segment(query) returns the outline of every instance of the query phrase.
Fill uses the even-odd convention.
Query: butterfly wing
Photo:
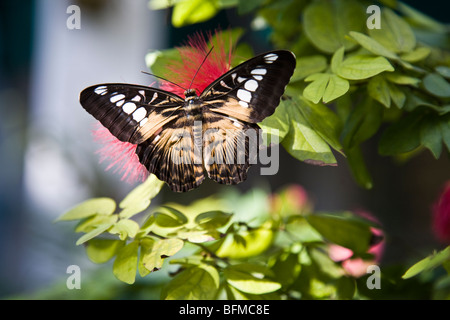
[[[207,172],[209,178],[223,184],[237,184],[246,180],[249,167],[256,162],[258,150],[258,126],[255,124],[242,122],[232,117],[226,117],[210,112],[205,112],[203,116],[204,117],[203,144],[203,156],[204,166]]]
[[[101,84],[84,89],[80,95],[80,102],[84,108],[105,126],[118,140],[137,144],[136,152],[141,163],[161,180],[166,182],[173,191],[182,192],[187,191],[199,186],[204,178],[201,156],[201,149],[196,153],[200,155],[200,159],[194,157],[193,151],[198,150],[198,146],[194,149],[194,131],[201,128],[195,128],[193,119],[189,120],[182,116],[183,112],[184,100],[177,96],[165,91],[143,86],[123,84]]]
[[[136,152],[141,162],[148,170],[156,175],[159,179],[164,181],[168,184],[172,191],[179,192],[185,192],[197,187],[201,184],[204,179],[201,151],[201,136],[202,132],[201,121],[198,125],[191,119],[184,117],[179,117],[174,120],[166,124],[158,131],[154,137],[143,142],[137,146]]]
[[[278,50],[259,55],[242,63],[225,74],[208,86],[201,95],[201,97],[207,105],[210,111],[227,116],[230,116],[244,122],[253,123],[258,123],[268,116],[272,115],[278,105],[296,65],[296,60],[294,54],[289,51],[283,50]]]
[[[278,105],[296,65],[295,57],[291,52],[280,50],[262,54],[243,63],[222,76],[205,89],[201,96],[204,101],[206,107],[203,115],[205,120],[204,131],[204,156],[205,168],[210,178],[220,183],[231,184],[239,183],[245,180],[249,167],[255,163],[259,147],[257,143],[261,141],[259,127],[255,124],[273,113]]]
[[[134,144],[138,144],[146,140],[152,136],[165,124],[171,121],[177,117],[184,102],[184,100],[178,96],[162,90],[143,86],[126,84],[101,84],[85,88],[80,94],[80,102],[84,109],[98,120],[116,137],[120,140]]]

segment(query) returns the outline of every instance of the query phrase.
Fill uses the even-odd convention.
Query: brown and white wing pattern
[[[185,100],[178,96],[162,90],[143,86],[128,84],[112,83],[114,84],[101,84],[89,87],[83,90],[80,94],[80,102],[84,109],[98,120],[116,137],[122,141],[138,144],[149,138],[165,124],[174,119],[180,111]]]
[[[246,180],[249,167],[256,162],[258,151],[258,136],[259,132],[256,124],[242,122],[234,118],[215,114],[211,112],[204,113],[203,136],[203,157],[204,167],[210,179],[223,184],[237,184]]]
[[[258,123],[268,116],[273,114],[295,69],[296,61],[294,54],[284,49],[265,53],[248,60],[234,68],[215,81],[205,89],[201,96],[209,109],[213,112],[233,117],[239,120],[251,123]]]
[[[192,119],[190,120],[185,117],[179,117],[166,124],[151,138],[141,143],[137,147],[136,152],[141,162],[150,172],[154,174],[161,180],[166,182],[173,192],[186,192],[199,186],[204,179],[204,173],[201,154],[201,126],[195,125]]]

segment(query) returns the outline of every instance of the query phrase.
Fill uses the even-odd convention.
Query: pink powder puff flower
[[[342,267],[347,274],[356,278],[365,275],[369,266],[379,263],[384,251],[384,239],[371,245],[367,252],[368,253],[373,255],[373,259],[365,260],[359,257],[352,258],[353,256],[353,251],[347,248],[334,244],[330,244],[328,247],[328,253],[332,261],[341,262]],[[384,235],[383,230],[372,227],[370,229],[374,238],[379,239],[383,239]],[[361,216],[374,222],[378,222],[373,216],[365,212],[356,212]]]
[[[203,62],[210,49],[207,41],[202,34],[197,33],[192,37],[188,37],[188,42],[186,46],[177,49],[182,60],[177,60],[167,65],[167,72],[165,75],[173,82],[177,83],[180,87],[174,85],[168,82],[162,82],[161,89],[169,91],[179,95],[183,97],[184,91],[181,87],[186,89],[195,88],[198,95],[210,84],[226,72],[230,70],[232,58],[232,52],[226,52],[226,40],[222,37],[220,32],[216,32],[216,45],[211,52],[206,60]],[[231,37],[227,40],[230,41],[230,47],[232,47],[231,42]],[[211,39],[213,35],[209,34],[208,38]],[[191,86],[192,79],[194,80]]]
[[[433,227],[434,233],[438,240],[444,243],[450,244],[450,181],[446,183],[446,184],[439,198],[436,202],[433,207]]]
[[[215,47],[211,52],[207,59],[203,62],[209,50],[207,41],[203,35],[198,33],[188,39],[187,45],[177,49],[182,60],[176,60],[166,66],[166,72],[162,76],[184,88],[188,89],[193,78],[194,80],[190,88],[195,88],[198,95],[212,82],[225,73],[231,68],[232,54],[232,42],[231,37],[225,40],[221,32],[217,31]],[[100,162],[108,162],[107,170],[115,168],[114,172],[118,172],[122,175],[122,179],[130,183],[141,182],[145,180],[149,174],[148,170],[139,161],[136,151],[137,145],[126,142],[122,142],[112,135],[108,130],[99,124],[93,131],[94,140],[104,146],[96,152],[100,154]],[[184,90],[177,86],[168,82],[163,82],[160,86],[161,89],[174,93],[184,98]],[[227,52],[226,48],[225,41],[230,41],[229,46],[231,52]],[[208,37],[210,41],[212,37],[210,33]],[[198,72],[194,79],[197,69]]]

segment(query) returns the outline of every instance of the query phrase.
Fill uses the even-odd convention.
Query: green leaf
[[[181,1],[175,4],[172,15],[172,23],[174,27],[180,27],[201,22],[206,21],[215,16],[219,10],[217,3],[217,1],[211,0],[191,0],[187,1]]]
[[[141,277],[144,277],[150,273],[151,273],[151,271],[144,267],[144,258],[146,253],[151,251],[153,247],[155,241],[153,238],[147,237],[143,237],[139,240],[140,246],[140,252],[138,262],[138,271]]]
[[[406,96],[404,92],[399,89],[396,85],[390,83],[388,84],[390,96],[392,100],[399,109],[401,109],[404,105],[406,98]]]
[[[450,96],[450,84],[440,75],[436,73],[431,73],[426,76],[423,80],[423,85],[426,90],[430,93],[438,97],[445,98],[449,98]]]
[[[299,262],[298,254],[294,254],[289,252],[284,252],[277,256],[275,262],[271,268],[275,274],[275,279],[284,287],[286,287],[293,283],[299,274],[301,270],[301,265]]]
[[[144,252],[144,256],[142,261],[145,268],[151,271],[155,271],[159,270],[162,266],[165,258],[169,257],[175,254],[183,248],[184,242],[179,239],[175,239],[163,239],[154,241],[151,247],[148,251]]]
[[[327,131],[323,134],[331,139],[329,140],[337,143],[334,145],[339,145],[338,138],[331,138],[332,134],[328,133],[338,131],[337,127],[336,118],[338,120],[335,114],[325,106],[319,105],[310,106],[308,101],[297,98],[282,101],[273,115],[265,119],[259,124],[262,129],[270,134],[279,136],[281,142],[283,146],[291,155],[300,160],[312,163],[333,165],[337,162],[325,140],[313,129],[311,124],[305,116],[313,118],[312,123],[318,127],[320,126],[327,127]],[[318,118],[326,114],[331,116],[327,118],[321,118],[320,121],[315,121],[316,116]],[[327,126],[332,122],[333,126]],[[324,121],[328,122],[325,125]]]
[[[104,215],[110,215],[114,213],[116,206],[115,200],[108,198],[92,198],[94,199],[87,200],[71,209],[56,219],[56,221],[78,220],[92,216],[97,214]]]
[[[426,47],[418,47],[411,51],[407,52],[401,55],[401,59],[408,62],[413,63],[420,61],[424,59],[431,53],[431,49]]]
[[[250,264],[245,264],[245,269],[238,265],[232,265],[227,267],[224,271],[224,275],[228,283],[235,288],[243,292],[253,294],[263,294],[273,292],[281,288],[281,284],[270,279],[266,278],[262,268],[258,268],[258,266]]]
[[[215,299],[219,286],[219,275],[217,270],[212,266],[203,264],[198,266],[189,268],[181,272],[173,279],[172,279],[164,289],[162,293],[162,299],[171,300],[208,300]]]
[[[421,144],[432,152],[433,156],[437,159],[439,158],[442,150],[442,139],[441,132],[439,124],[439,119],[435,116],[427,116],[421,123],[420,132],[420,136]]]
[[[212,229],[214,230],[218,228],[222,227],[227,224],[230,220],[232,216],[231,214],[226,213],[222,211],[213,211],[205,212],[200,214],[195,218],[195,222],[203,229]]]
[[[341,130],[342,124],[338,116],[329,108],[323,104],[314,104],[302,98],[298,100],[299,105],[299,109],[303,116],[320,137],[334,149],[339,152],[341,152],[342,148],[339,137],[339,134]]]
[[[346,214],[314,214],[306,217],[309,223],[326,239],[334,243],[350,249],[357,254],[363,254],[368,250],[370,243],[371,235],[370,226],[366,223],[356,218],[352,215]]]
[[[120,240],[100,239],[93,239],[87,242],[86,251],[87,255],[92,262],[100,264],[105,263],[115,256],[120,249],[125,245],[125,242]]]
[[[412,77],[401,73],[395,72],[391,72],[389,73],[385,73],[384,76],[388,81],[399,85],[407,85],[416,86],[422,81],[418,78]]]
[[[122,219],[115,223],[109,231],[109,233],[114,234],[119,234],[119,238],[122,240],[126,240],[128,237],[133,238],[135,237],[140,228],[139,224],[132,220],[126,219]]]
[[[381,124],[383,116],[383,107],[375,101],[369,97],[365,97],[363,100],[357,103],[349,115],[342,131],[342,140],[345,147],[349,149],[362,143],[374,135],[378,130]]]
[[[114,262],[113,267],[113,274],[120,280],[124,282],[132,285],[135,281],[137,264],[138,260],[138,255],[139,241],[133,241],[122,248],[118,251],[117,256]]]
[[[117,221],[118,217],[117,215],[106,215],[98,214],[87,218],[83,220],[76,226],[75,231],[76,232],[80,232],[87,233],[93,230],[99,226],[100,225],[108,224],[111,225],[115,223]]]
[[[124,210],[120,213],[120,218],[128,218],[147,209],[150,204],[152,199],[159,193],[161,189],[165,182],[159,180],[155,175],[151,174],[147,179],[147,180],[135,188],[120,202],[119,207]]]
[[[439,123],[441,134],[443,141],[447,148],[450,153],[450,117],[447,113],[446,117],[442,117]]]
[[[356,290],[356,283],[354,278],[344,276],[339,278],[336,285],[337,287],[337,293],[338,299],[351,299],[354,297]]]
[[[370,79],[368,83],[367,89],[370,96],[371,97],[385,106],[389,108],[391,103],[391,99],[389,87],[387,82],[383,76],[375,76]]]
[[[419,112],[413,112],[408,114],[403,118],[393,124],[384,131],[379,142],[379,153],[382,155],[393,155],[411,151],[420,146],[420,123],[423,117],[423,114]]]
[[[353,177],[358,184],[360,186],[366,189],[371,189],[373,186],[373,181],[370,173],[366,166],[360,146],[357,145],[350,148],[345,148],[345,153],[347,157],[347,161],[351,172]]]
[[[114,223],[115,222],[110,222],[112,223],[107,223],[98,225],[96,228],[89,232],[85,234],[77,240],[76,245],[79,245],[85,243],[85,242],[90,240],[101,234],[110,228]]]
[[[365,55],[353,55],[344,60],[337,68],[336,73],[341,77],[345,79],[353,80],[357,80],[366,79],[374,76],[382,72],[387,71],[394,71],[394,69],[387,59],[383,57],[376,57]]]
[[[361,31],[365,24],[365,18],[364,9],[357,1],[345,1],[341,0],[331,1],[320,0],[315,1],[308,5],[303,14],[303,22],[304,30],[310,42],[320,50],[331,54],[343,46],[348,50],[354,48],[356,44],[345,37],[350,31]]]
[[[301,80],[310,75],[315,73],[319,73],[323,71],[327,68],[327,60],[325,56],[319,55],[315,55],[311,56],[304,56],[297,58],[297,62],[296,67],[290,81],[293,82]]]
[[[336,73],[336,71],[344,59],[345,47],[342,47],[336,51],[333,55],[331,61],[331,71],[334,73]]]
[[[402,278],[407,279],[413,277],[422,272],[426,271],[431,270],[441,265],[447,261],[450,261],[450,246],[449,246],[443,250],[433,254],[423,259],[412,266],[403,274]]]
[[[183,213],[176,209],[171,207],[165,206],[161,206],[158,211],[154,213],[155,218],[155,222],[158,226],[166,228],[170,228],[179,227],[187,223],[188,219]]]
[[[314,81],[306,87],[303,92],[303,96],[307,99],[317,104],[322,98],[324,103],[328,103],[333,100],[345,94],[349,90],[350,86],[348,81],[337,76],[332,74],[313,74],[306,78],[305,81]]]
[[[147,218],[147,219],[140,227],[140,229],[136,237],[139,238],[146,236],[153,228],[154,222],[155,222],[155,218],[153,214]]]
[[[435,69],[439,74],[445,78],[450,79],[450,67],[444,66],[439,66],[435,67]]]
[[[381,29],[369,29],[368,31],[370,36],[387,49],[395,53],[412,51],[416,45],[416,41],[415,36],[409,24],[391,10],[387,8],[382,10],[381,19]]]
[[[257,256],[261,254],[269,248],[273,241],[274,232],[272,229],[272,223],[269,221],[257,228],[253,228],[249,230],[240,230],[236,232],[228,231],[225,237],[214,243],[209,247],[219,257],[235,259],[247,259],[250,257]]]
[[[398,56],[393,52],[386,48],[374,39],[364,34],[357,32],[351,31],[350,34],[352,37],[354,39],[364,48],[369,51],[377,55],[383,56],[387,58],[397,60]]]
[[[162,76],[167,73],[167,66],[177,61],[181,61],[181,57],[178,50],[175,48],[171,49],[167,49],[162,51],[156,50],[149,52],[145,57],[145,62],[147,67],[156,75]]]

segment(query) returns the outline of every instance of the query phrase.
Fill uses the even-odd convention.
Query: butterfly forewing
[[[242,121],[253,123],[259,122],[268,116],[274,113],[275,109],[278,105],[291,76],[292,76],[296,63],[295,57],[291,52],[283,50],[279,50],[263,54],[246,61],[228,72],[215,81],[205,89],[201,96],[211,111],[222,114],[232,116]]]
[[[184,100],[176,95],[162,90],[137,85],[125,84],[102,84],[85,88],[80,95],[80,103],[86,110],[98,120],[116,137],[122,141],[137,144],[142,142],[149,138],[166,123],[174,119],[179,113]]]

